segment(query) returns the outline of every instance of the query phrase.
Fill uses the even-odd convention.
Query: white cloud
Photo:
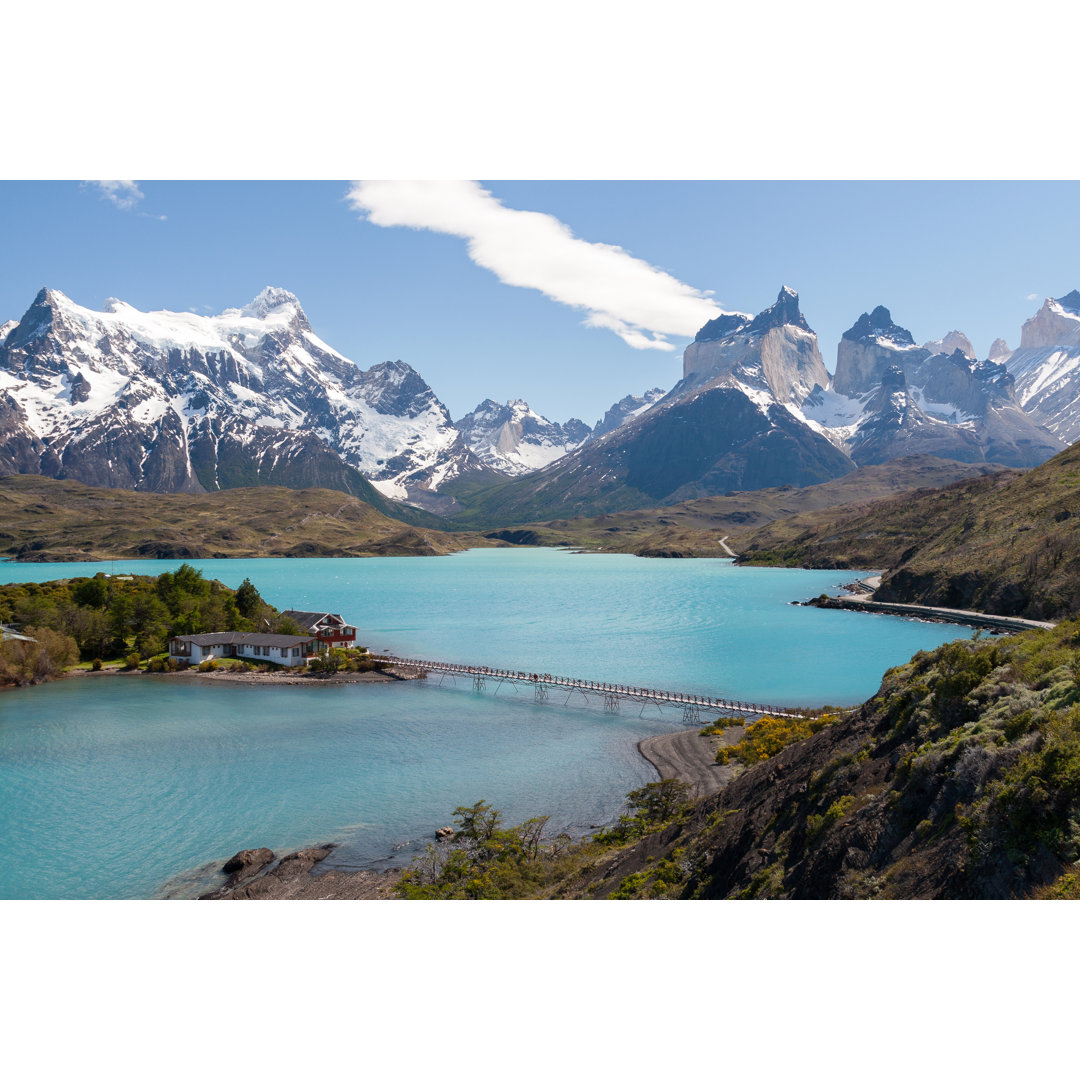
[[[1041,299],[1040,294],[1036,293],[1030,293],[1025,296],[1028,301],[1037,301]]]
[[[144,193],[140,190],[137,182],[128,180],[99,180],[88,182],[98,189],[102,198],[110,202],[118,208],[124,210],[132,210],[144,197]]]
[[[690,337],[706,322],[724,312],[704,293],[614,245],[590,242],[576,237],[569,227],[550,214],[508,208],[475,181],[354,181],[347,195],[348,202],[372,224],[385,227],[402,226],[444,233],[465,238],[470,259],[494,273],[505,284],[538,290],[554,301],[588,312],[584,325],[609,329],[634,349],[675,350],[667,336]]]

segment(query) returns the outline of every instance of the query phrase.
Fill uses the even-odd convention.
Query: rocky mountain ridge
[[[977,360],[968,337],[956,330],[921,346],[881,305],[860,316],[839,341],[835,374],[830,377],[795,290],[784,286],[772,305],[755,316],[730,312],[704,325],[684,352],[683,377],[672,390],[625,396],[591,429],[579,419],[554,424],[517,399],[501,405],[488,398],[456,423],[425,380],[407,363],[395,360],[363,370],[315,335],[295,295],[269,286],[246,307],[207,317],[175,312],[142,312],[115,299],[96,313],[44,288],[22,319],[0,326],[0,473],[37,473],[101,486],[196,492],[269,483],[292,487],[320,486],[437,511],[486,525],[658,505],[735,490],[819,483],[863,466],[914,454],[1027,468],[1047,460],[1080,430],[1080,316],[1080,292],[1050,301],[1024,327],[1019,350],[997,339],[990,360]]]
[[[1002,362],[976,359],[969,339],[958,330],[920,347],[883,305],[861,315],[839,342],[835,376],[825,369],[814,332],[800,310],[798,293],[785,285],[772,305],[756,316],[729,312],[705,324],[684,352],[683,378],[671,391],[614,432],[600,434],[542,470],[473,495],[461,520],[486,527],[498,521],[522,523],[675,504],[683,500],[786,484],[801,486],[831,480],[857,468],[923,454],[969,463],[991,462],[1024,469],[1037,465],[1064,449],[1065,443],[1026,412],[1017,395],[1011,370]],[[996,356],[1009,355],[1004,341],[995,342]]]
[[[384,362],[363,370],[314,334],[296,296],[269,286],[247,306],[208,317],[178,312],[144,312],[114,299],[100,313],[79,306],[57,290],[41,289],[23,318],[0,326],[0,473],[36,473],[100,486],[152,491],[198,492],[261,484],[334,488],[378,501],[376,496],[444,511],[455,505],[438,490],[449,479],[465,476],[493,479],[539,467],[590,437],[590,428],[579,420],[556,426],[517,401],[496,422],[489,401],[472,414],[460,430],[426,381],[407,362]]]

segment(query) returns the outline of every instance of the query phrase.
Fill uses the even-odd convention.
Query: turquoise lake
[[[641,738],[683,727],[681,711],[627,706],[615,716],[554,693],[546,705],[508,685],[478,693],[463,679],[385,685],[254,687],[141,675],[65,681],[0,694],[0,898],[125,898],[192,895],[212,884],[212,870],[239,849],[264,845],[280,852],[328,840],[341,844],[323,866],[397,866],[422,851],[436,827],[449,823],[454,807],[487,798],[511,821],[550,813],[552,831],[582,832],[616,818],[626,792],[656,777],[635,748]],[[874,694],[885,670],[917,652],[972,632],[964,627],[794,606],[792,601],[834,591],[855,573],[736,567],[728,560],[654,560],[543,549],[494,549],[437,558],[191,560],[193,566],[235,588],[247,576],[275,607],[339,612],[359,626],[361,643],[403,655],[549,673],[785,705],[855,704]],[[177,560],[83,564],[0,564],[0,582],[45,580],[98,573],[157,573],[176,568]]]

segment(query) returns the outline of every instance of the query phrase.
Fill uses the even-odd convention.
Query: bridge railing
[[[419,660],[388,655],[381,657],[394,664],[411,667],[426,671],[483,678],[510,680],[529,683],[538,686],[555,686],[614,695],[635,700],[663,702],[690,707],[791,717],[803,715],[794,710],[757,703],[714,698],[709,696],[598,681],[577,679],[563,676],[441,661]]]

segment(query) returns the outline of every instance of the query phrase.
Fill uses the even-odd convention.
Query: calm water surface
[[[629,707],[616,717],[553,698],[538,706],[527,689],[474,694],[466,680],[371,686],[251,687],[141,676],[66,682],[0,694],[0,897],[141,897],[190,894],[206,884],[206,868],[244,847],[267,846],[279,851],[331,839],[342,843],[331,859],[339,865],[380,865],[413,857],[457,806],[486,798],[513,820],[550,812],[553,827],[580,831],[615,818],[627,791],[655,777],[635,750],[638,739],[682,727],[680,713]],[[971,632],[967,628],[792,606],[790,601],[833,591],[853,573],[733,567],[729,560],[648,560],[625,556],[591,556],[546,549],[498,549],[428,559],[212,560],[193,564],[234,588],[246,577],[278,608],[337,611],[360,627],[361,642],[399,654],[561,674],[779,704],[852,704],[873,694],[885,669],[920,650]],[[117,561],[111,564],[0,564],[0,581],[42,580],[100,572],[159,574],[180,562]]]

